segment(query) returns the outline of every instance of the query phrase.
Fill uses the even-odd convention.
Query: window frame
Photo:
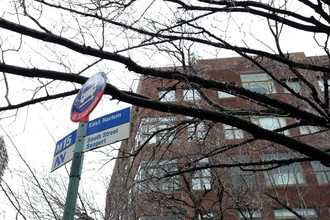
[[[139,191],[144,193],[153,192],[170,192],[175,191],[180,189],[180,176],[176,175],[171,177],[163,178],[164,175],[169,172],[173,172],[178,170],[178,159],[158,159],[160,160],[149,161],[143,160],[140,164],[135,177],[135,181],[142,181],[138,185]]]
[[[191,172],[190,176],[191,180],[190,179],[191,185],[191,189],[195,191],[202,190],[210,190],[212,187],[212,175],[210,167],[205,169],[197,170]],[[209,162],[208,158],[203,158],[205,159],[202,159],[197,162],[197,166],[201,166],[204,165]]]
[[[296,185],[307,184],[305,174],[300,162],[296,162],[288,165],[284,165],[277,168],[268,170],[263,172],[266,182],[267,186],[279,186]],[[268,161],[278,159],[287,159],[292,157],[296,157],[296,155],[292,153],[287,152],[285,153],[281,152],[283,153],[276,152],[278,153],[265,153],[261,155],[261,158],[266,161]],[[270,168],[264,165],[263,167],[266,168]]]
[[[144,215],[139,217],[138,220],[180,220],[183,219],[179,216],[177,216],[172,214],[166,215],[167,214],[163,215]]]
[[[320,78],[318,78],[317,83],[318,81],[318,85],[321,91],[324,92],[325,90],[324,83],[324,79]],[[328,79],[328,91],[330,91],[330,79]]]
[[[202,99],[200,98],[202,98],[200,94],[196,89],[188,88],[183,88],[182,91],[183,97],[183,101],[197,101]]]
[[[325,166],[318,161],[313,161],[311,162],[315,175],[315,176],[319,185],[326,184],[330,184],[330,168]],[[324,181],[325,180],[327,181]]]
[[[298,79],[294,78],[295,79],[289,79],[283,80],[285,84],[295,92],[298,94],[302,92],[302,87]],[[284,92],[284,93],[289,94],[291,94],[291,92],[285,88],[283,86]]]
[[[244,139],[244,132],[243,130],[233,126],[225,124],[222,124],[224,132],[225,138],[225,139],[229,140],[233,140]],[[229,137],[234,137],[232,138]]]
[[[253,171],[243,171],[239,168],[241,167],[233,167],[229,169],[230,175],[231,173],[230,178],[233,184],[233,187],[236,189],[244,185],[242,183],[248,188],[251,188],[256,185],[256,182],[255,177]],[[232,155],[231,157],[234,163],[246,163],[251,161],[249,155],[247,154],[243,154],[239,155]]]
[[[223,98],[231,98],[238,97],[234,95],[226,92],[221,91],[217,91],[218,98],[222,99]]]
[[[169,143],[173,141],[174,139],[173,135],[174,136],[173,132],[169,130],[161,131],[160,130],[166,129],[171,127],[174,126],[177,121],[177,120],[176,116],[159,116],[155,117],[145,117],[141,118],[140,123],[135,139],[135,147],[136,149],[142,144],[149,139],[152,134],[153,136],[149,141],[147,144],[165,143]],[[154,133],[157,132],[156,134]]]
[[[240,74],[241,82],[243,87],[251,91],[266,95],[267,94],[273,94],[277,93],[274,81],[273,80],[270,76],[263,72],[258,72],[260,73],[246,73]],[[258,92],[257,90],[259,89],[263,89],[265,90],[264,94],[263,92]],[[254,77],[256,79],[247,79],[250,77]],[[264,84],[264,86],[260,86],[263,84]],[[259,86],[256,85],[260,84],[259,85]]]
[[[285,118],[283,117],[268,116],[266,117],[261,116],[259,117],[251,117],[251,122],[263,128],[271,131],[287,126],[287,123]],[[264,119],[270,119],[272,120],[272,124],[274,124],[274,119],[276,123],[277,121],[278,126],[276,126],[272,129],[269,128],[268,124],[262,124],[265,122],[259,121]],[[288,136],[290,135],[290,131],[288,130],[286,130],[282,132],[281,133]]]
[[[239,210],[238,213],[238,220],[243,220],[247,219],[252,220],[262,220],[262,214],[261,210],[254,209],[256,210]]]
[[[205,122],[199,122],[197,123],[193,123],[188,125],[186,129],[187,131],[187,138],[188,142],[192,142],[201,141],[205,140],[207,132],[206,130],[206,126]]]
[[[295,214],[291,212],[287,209],[273,209],[274,219],[277,220],[284,220],[299,219]],[[316,209],[308,207],[309,208],[292,208],[292,210],[296,212],[303,217],[310,220],[317,220],[318,218],[318,214]],[[311,211],[315,213],[311,214],[313,213],[308,214],[308,212],[312,212]],[[305,211],[305,215],[304,213]],[[279,214],[276,214],[277,213]],[[306,215],[307,214],[309,215]]]
[[[320,128],[318,126],[306,125],[301,125],[303,126],[299,126],[299,131],[301,135],[306,135],[316,133],[320,131]],[[310,113],[314,113],[314,112],[311,108],[303,107],[302,109]]]
[[[198,220],[207,219],[205,220],[209,219],[211,220],[219,218],[218,217],[218,215],[214,212],[210,212],[206,213],[199,213],[198,218]]]
[[[312,134],[316,133],[320,131],[319,127],[310,125],[306,125],[302,126],[299,126],[299,131],[301,135],[305,135]]]
[[[176,88],[159,88],[157,92],[158,100],[168,102],[173,102],[177,101],[177,93]]]

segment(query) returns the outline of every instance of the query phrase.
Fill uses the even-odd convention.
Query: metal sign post
[[[81,176],[84,153],[125,139],[129,139],[130,121],[130,107],[123,109],[87,122],[80,121],[79,124],[78,129],[72,132],[57,142],[53,159],[51,171],[53,171],[68,162],[72,160],[72,165],[71,167],[69,184],[67,194],[67,198],[64,211],[63,220],[72,220],[74,216],[80,178]]]
[[[99,102],[103,94],[107,79],[105,73],[97,73],[88,80],[83,86],[78,93],[76,97],[72,106],[71,113],[71,117],[70,117],[73,122],[79,122],[75,144],[74,152],[72,162],[70,173],[69,183],[63,217],[62,220],[73,220],[75,212],[76,201],[81,175],[83,160],[83,150],[87,128],[87,123],[89,120],[89,116]]]
[[[69,180],[69,184],[66,199],[65,207],[63,216],[63,220],[71,220],[74,218],[76,201],[81,175],[83,160],[84,155],[83,154],[83,150],[84,142],[86,134],[87,126],[87,122],[79,122],[79,125],[77,130],[77,134],[75,147],[72,162]]]
[[[126,108],[101,117],[93,120],[89,122],[89,116],[99,102],[103,95],[106,84],[107,78],[105,74],[101,72],[94,75],[85,83],[78,93],[73,103],[71,111],[71,121],[79,123],[78,129],[72,132],[57,142],[54,154],[51,171],[53,171],[72,160],[69,182],[65,205],[64,212],[62,220],[74,220],[76,202],[82,170],[84,152],[90,151],[109,144],[129,138],[129,134],[130,108]]]

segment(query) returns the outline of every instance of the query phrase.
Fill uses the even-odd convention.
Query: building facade
[[[122,142],[108,189],[106,207],[107,219],[167,220],[182,219],[222,219],[226,220],[241,219],[330,219],[330,169],[317,161],[301,161],[302,155],[277,144],[255,138],[245,131],[229,125],[185,116],[165,113],[137,107],[131,107],[131,139]],[[268,130],[277,130],[283,134],[324,149],[329,148],[329,132],[315,126],[306,125],[292,117],[268,113],[266,107],[229,91],[225,92],[207,88],[199,88],[191,84],[170,80],[141,76],[137,93],[167,103],[181,104],[190,107],[217,110],[230,114],[234,114]],[[241,58],[225,58],[210,60],[199,60],[196,65],[197,72],[193,72],[207,78],[230,83],[273,98],[287,102],[311,112],[305,100],[308,96],[306,85],[287,69],[273,61],[262,63],[275,74],[273,78],[251,62]],[[308,63],[329,64],[328,57],[307,57],[302,53],[290,54],[294,59]],[[322,76],[305,72],[304,76],[320,94],[325,90]]]
[[[0,137],[0,180],[4,173],[5,168],[6,169],[8,162],[8,156],[6,148],[3,137],[1,135]]]

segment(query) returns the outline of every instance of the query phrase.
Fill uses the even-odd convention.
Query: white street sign
[[[84,152],[98,148],[119,141],[129,138],[129,123],[126,123],[121,125],[104,130],[100,132],[95,133],[86,137],[85,140],[83,151]]]
[[[52,172],[58,168],[62,166],[68,162],[72,160],[74,153],[74,149],[75,145],[71,145],[63,151],[56,155],[53,159],[51,171]]]
[[[53,171],[59,167],[70,161],[73,157],[73,154],[75,143],[77,132],[77,130],[75,130],[60,140],[56,143],[56,147],[55,149],[54,156],[52,164],[51,171]]]

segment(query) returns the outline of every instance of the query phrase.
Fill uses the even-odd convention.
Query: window
[[[203,141],[205,138],[206,134],[206,130],[205,123],[201,122],[200,123],[194,124],[190,124],[187,128],[187,132],[188,140],[191,141]]]
[[[316,210],[313,208],[293,208],[292,210],[305,219],[312,220],[317,220],[318,218],[318,216]],[[275,218],[277,220],[279,219],[282,220],[302,219],[295,215],[294,213],[287,209],[275,209],[273,210]]]
[[[149,215],[151,216],[143,216],[139,217],[139,219],[137,220],[180,220],[183,219],[179,217],[174,215],[161,215],[163,216],[157,215],[151,215],[153,216]]]
[[[312,161],[312,165],[314,169],[317,180],[319,184],[329,184],[330,182],[330,168],[325,166],[318,161]]]
[[[293,163],[289,165],[285,165],[278,168],[273,169],[266,171],[264,171],[265,179],[266,179],[267,185],[278,185],[276,186],[285,185],[302,184],[306,183],[305,177],[300,163],[296,162],[298,163]],[[264,154],[262,155],[262,159],[267,160],[273,160],[290,159],[288,158],[296,157],[296,155],[287,153],[271,153],[269,154]],[[264,168],[271,168],[272,166],[276,166],[277,164],[274,165],[264,166]]]
[[[231,180],[233,184],[233,186],[236,190],[240,190],[254,187],[256,182],[255,181],[254,176],[252,171],[244,171],[239,167],[234,167],[229,169],[229,172],[231,176]],[[236,155],[232,156],[233,163],[245,163],[250,161],[249,155],[245,154],[241,155]]]
[[[254,74],[242,74],[240,75],[243,87],[252,91],[257,92],[261,94],[272,94],[276,93],[276,91],[274,83],[272,79],[265,73],[256,73]]]
[[[236,96],[229,93],[224,92],[222,91],[218,91],[218,97],[221,98],[229,98],[236,97]]]
[[[208,212],[210,213],[200,214],[199,215],[198,219],[201,220],[214,220],[218,219],[217,214],[213,212]]]
[[[319,132],[321,130],[316,126],[307,125],[303,126],[299,126],[300,134],[303,135],[311,134]],[[303,107],[302,109],[308,112],[313,113],[315,112],[310,108]]]
[[[207,190],[211,189],[211,174],[210,169],[202,169],[204,170],[200,170],[194,171],[194,173],[192,177],[192,189],[195,190]]]
[[[312,134],[314,133],[319,132],[319,128],[316,126],[300,126],[299,128],[301,136],[302,135]]]
[[[175,101],[177,100],[176,97],[176,90],[174,89],[170,90],[159,90],[158,92],[158,96],[159,100],[169,102]]]
[[[322,79],[318,79],[318,84],[322,92],[323,91],[325,90],[324,84],[324,80]],[[328,91],[330,91],[330,79],[328,79]]]
[[[149,161],[142,161],[140,165],[137,173],[136,180],[138,183],[139,189],[143,192],[154,192],[171,191],[179,189],[180,185],[180,180],[178,175],[171,177],[165,177],[168,173],[174,172],[178,170],[178,159],[172,159],[171,160]]]
[[[242,139],[244,137],[243,132],[243,130],[237,128],[229,125],[223,124],[223,126],[225,134],[225,138],[228,139]]]
[[[286,126],[287,124],[285,118],[277,117],[254,117],[250,119],[254,124],[258,125],[263,128],[269,130],[273,130],[281,128]],[[286,135],[290,135],[290,134],[289,130],[285,130],[283,133]]]
[[[183,100],[188,101],[196,100],[200,100],[201,98],[201,97],[197,90],[195,89],[183,89]]]
[[[142,118],[140,124],[136,137],[136,147],[141,146],[139,145],[144,144],[151,136],[151,138],[148,143],[149,144],[153,144],[159,142],[169,142],[173,141],[173,132],[170,130],[166,130],[168,129],[173,126],[174,126],[176,121],[176,117],[172,116],[173,117],[154,117]]]
[[[200,170],[197,170],[192,172],[191,177],[192,178],[191,181],[192,189],[195,190],[206,190],[211,189],[211,173],[210,169],[204,169]],[[204,164],[208,163],[208,158],[207,160],[206,158],[199,161],[197,166],[201,166]]]
[[[301,85],[300,85],[299,81],[292,79],[288,79],[290,80],[286,80],[285,82],[289,88],[291,88],[294,92],[299,93],[302,91]],[[286,89],[284,87],[284,92],[287,93],[291,93]]]
[[[239,220],[262,220],[262,215],[260,210],[240,210],[239,213]]]

